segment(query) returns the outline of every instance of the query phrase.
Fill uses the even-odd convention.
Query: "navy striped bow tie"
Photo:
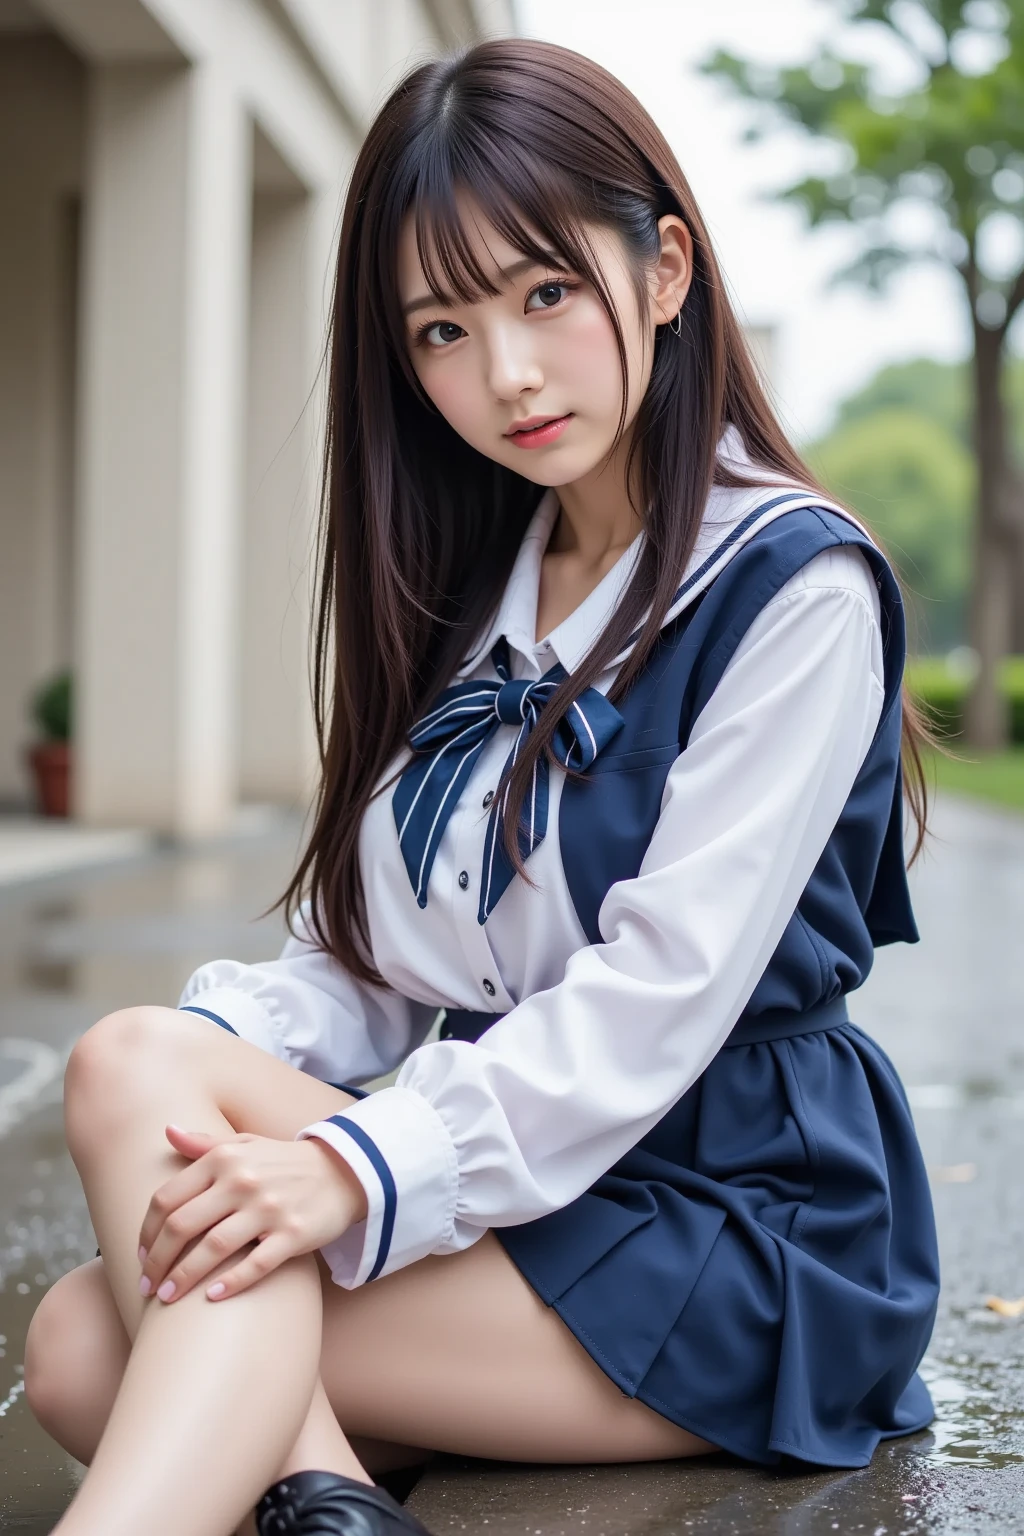
[[[410,729],[409,740],[416,754],[395,787],[393,807],[401,851],[419,907],[426,907],[429,875],[445,828],[486,742],[501,724],[520,726],[504,768],[514,764],[544,705],[567,674],[559,662],[535,682],[511,679],[508,643],[502,635],[490,654],[499,679],[459,683],[445,691],[434,708]],[[624,723],[619,711],[594,687],[588,688],[571,706],[558,726],[551,746],[563,766],[585,771]],[[504,847],[504,813],[507,794],[493,802],[485,839],[478,920],[482,925],[512,879],[513,869]],[[547,828],[549,764],[546,753],[535,764],[518,836],[520,853],[524,859],[542,842]]]

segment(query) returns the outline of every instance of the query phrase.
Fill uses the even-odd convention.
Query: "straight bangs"
[[[413,217],[418,258],[431,296],[442,306],[496,296],[502,289],[480,262],[467,220],[481,218],[518,252],[543,266],[554,264],[582,279],[595,290],[614,330],[622,381],[622,403],[615,443],[626,427],[627,352],[622,324],[587,231],[588,224],[616,228],[612,189],[582,188],[535,149],[495,134],[479,133],[471,142],[464,135],[439,141],[417,159],[407,202],[397,208],[389,232],[396,253],[385,265],[393,274],[397,267],[397,241],[406,215]],[[411,364],[397,290],[386,298],[390,338],[400,370],[417,395],[424,398]],[[645,294],[642,272],[632,274],[638,304]],[[653,244],[650,230],[644,246]]]

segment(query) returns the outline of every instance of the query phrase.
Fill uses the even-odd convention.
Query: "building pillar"
[[[185,838],[217,832],[227,824],[238,796],[237,647],[241,488],[252,179],[252,129],[240,101],[214,62],[191,66],[102,64],[92,71],[82,253],[79,473],[79,545],[77,553],[75,812],[92,825],[137,824]]]
[[[246,505],[243,519],[241,661],[241,792],[244,800],[306,805],[312,788],[315,757],[309,687],[308,644],[313,587],[311,561],[322,448],[311,397],[325,334],[322,327],[317,350],[308,315],[312,273],[310,258],[311,197],[301,191],[258,191],[254,201],[250,319]]]
[[[0,28],[0,807],[27,807],[31,788],[23,751],[37,732],[28,712],[33,693],[71,660],[73,458],[75,297],[77,286],[77,197],[79,192],[85,72],[80,62],[54,38],[43,34],[5,34]]]

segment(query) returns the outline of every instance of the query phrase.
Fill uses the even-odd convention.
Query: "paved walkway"
[[[94,868],[100,865],[138,857],[152,846],[153,840],[148,834],[133,830],[108,830],[84,828],[60,819],[48,820],[32,816],[0,815],[0,887],[19,885],[26,881],[83,867]]]
[[[821,1531],[884,1536],[1017,1531],[1024,1502],[1024,1318],[1004,1319],[984,1306],[987,1295],[1024,1296],[1024,971],[1018,959],[1024,927],[1024,820],[949,800],[939,807],[932,851],[912,876],[923,944],[883,951],[856,1008],[857,1021],[878,1037],[904,1075],[932,1175],[942,1243],[944,1290],[940,1315],[925,1366],[940,1412],[933,1431],[882,1448],[866,1471],[770,1474],[715,1459],[702,1464],[593,1468],[517,1468],[444,1460],[415,1489],[411,1505],[435,1533],[473,1531],[488,1536],[608,1536],[652,1532],[800,1536]],[[175,1002],[182,979],[202,961],[224,953],[246,961],[274,952],[280,941],[279,919],[251,920],[278,893],[294,854],[296,828],[281,826],[217,851],[154,854],[130,864],[0,889],[0,1530],[43,1536],[65,1505],[80,1471],[34,1424],[21,1392],[22,1340],[44,1287],[96,1249],[80,1185],[63,1143],[60,1103],[63,1066],[73,1040],[101,1013],[133,1001]]]

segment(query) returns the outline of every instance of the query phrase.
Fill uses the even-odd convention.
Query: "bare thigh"
[[[467,1253],[425,1260],[352,1293],[335,1287],[318,1255],[325,1292],[320,1376],[337,1418],[371,1472],[414,1461],[427,1449],[509,1460],[569,1462],[670,1459],[716,1449],[617,1390],[555,1314],[538,1300],[490,1232]],[[40,1302],[26,1341],[26,1385],[31,1411],[66,1450],[88,1465],[113,1405],[131,1347],[99,1257],[64,1275]]]
[[[335,1413],[346,1432],[429,1446],[435,1450],[497,1459],[548,1462],[604,1462],[669,1459],[707,1453],[718,1449],[618,1390],[557,1315],[538,1298],[490,1231],[473,1247],[459,1254],[427,1258],[352,1292],[325,1288],[321,1377]]]
[[[333,1408],[345,1432],[434,1449],[509,1459],[557,1461],[602,1461],[658,1459],[702,1453],[714,1448],[618,1390],[552,1310],[545,1307],[490,1233],[460,1254],[427,1258],[351,1292],[334,1285],[317,1254],[324,1296],[321,1377]],[[104,1059],[112,1063],[112,1090],[131,1095],[132,1074],[182,1074],[207,1086],[213,1101],[237,1131],[291,1140],[301,1127],[338,1112],[352,1102],[346,1094],[292,1067],[198,1015],[144,1007],[112,1016],[95,1027],[106,1032]]]
[[[62,1276],[43,1296],[30,1323],[25,1350],[26,1396],[34,1416],[65,1450],[84,1464],[90,1464],[112,1409],[130,1353],[131,1347],[100,1257],[96,1257]],[[352,1436],[353,1446],[364,1466],[373,1474],[424,1460],[422,1449]],[[332,1284],[324,1267],[325,1283]]]

